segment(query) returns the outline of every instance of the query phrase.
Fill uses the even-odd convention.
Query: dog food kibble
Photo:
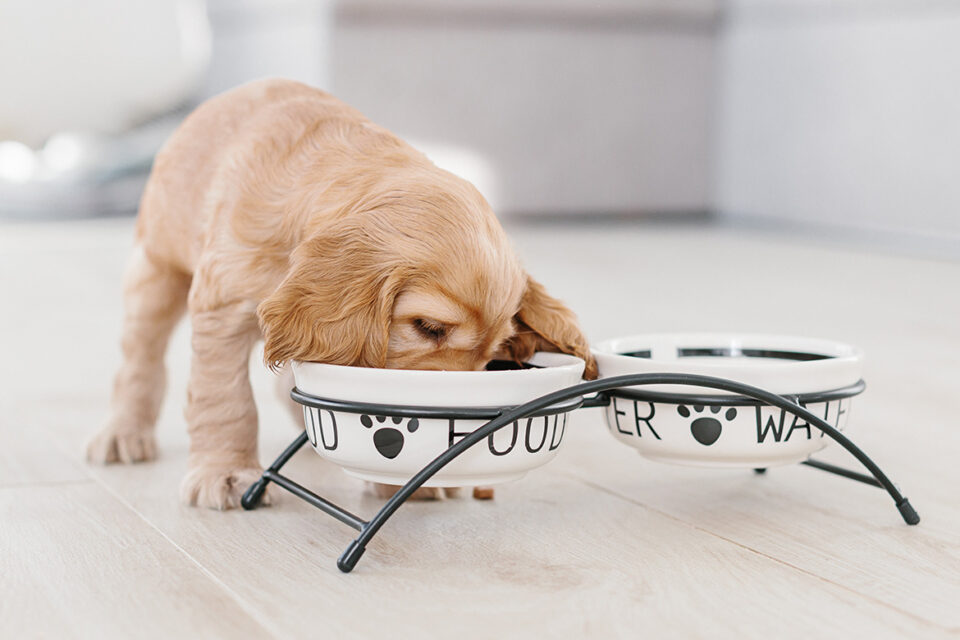
[[[473,498],[479,500],[490,500],[494,498],[494,488],[490,487],[474,487],[473,492]]]

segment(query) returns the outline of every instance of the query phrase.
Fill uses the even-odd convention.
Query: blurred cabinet
[[[475,181],[502,214],[568,214],[706,211],[709,203],[710,119],[718,6],[716,0],[283,0],[211,0],[210,15],[214,30],[214,47],[208,95],[253,78],[271,75],[290,77],[326,88],[427,152],[439,164]]]
[[[483,167],[491,199],[500,212],[511,214],[569,214],[707,211],[709,203],[710,137],[717,2],[557,1],[421,1],[357,0],[334,4],[331,33],[331,90],[378,122],[421,144],[429,156],[431,145],[459,149]]]

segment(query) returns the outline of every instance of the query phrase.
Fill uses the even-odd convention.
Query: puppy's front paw
[[[153,433],[148,431],[119,432],[112,427],[107,427],[93,437],[88,443],[86,455],[88,461],[93,463],[104,464],[119,462],[124,464],[153,460],[156,456],[156,445]]]
[[[262,470],[259,466],[247,465],[234,466],[206,464],[201,464],[192,467],[181,484],[181,500],[188,505],[221,510],[240,507],[240,500],[246,489],[261,477]],[[270,504],[269,488],[262,498],[261,504],[266,505]]]

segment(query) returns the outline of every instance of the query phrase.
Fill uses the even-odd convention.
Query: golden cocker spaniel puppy
[[[192,360],[186,410],[190,439],[189,471],[181,487],[187,503],[221,509],[237,506],[243,490],[259,476],[257,414],[248,377],[250,351],[262,337],[266,363],[273,368],[295,359],[365,367],[478,370],[498,354],[520,361],[537,349],[560,350],[588,360],[588,377],[596,370],[574,315],[523,271],[489,205],[471,184],[433,165],[427,158],[350,107],[323,92],[292,81],[268,80],[245,85],[207,101],[190,115],[158,154],[142,199],[136,227],[136,244],[125,274],[121,366],[115,378],[109,424],[89,443],[88,458],[97,462],[137,462],[155,457],[154,428],[164,391],[164,354],[169,335],[185,310],[192,325]]]

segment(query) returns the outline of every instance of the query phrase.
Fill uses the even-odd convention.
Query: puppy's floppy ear
[[[584,359],[586,363],[584,376],[587,380],[597,378],[596,364],[590,352],[589,345],[578,324],[575,314],[561,302],[549,295],[541,284],[527,275],[526,286],[521,302],[521,306],[514,319],[518,332],[506,343],[505,348],[509,357],[518,362],[524,361],[537,351],[550,351],[570,354]]]
[[[403,281],[398,264],[364,227],[363,222],[352,217],[338,220],[320,230],[296,248],[292,256],[290,269],[276,291],[259,305],[258,314],[265,341],[264,360],[273,370],[291,359],[353,366],[383,367],[386,359],[390,320],[394,301]]]

